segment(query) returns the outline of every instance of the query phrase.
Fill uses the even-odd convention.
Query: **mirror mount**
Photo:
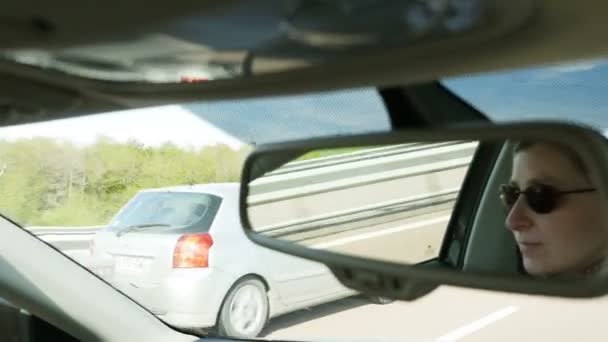
[[[412,301],[420,298],[434,291],[440,285],[436,283],[425,281],[420,281],[415,279],[403,277],[392,277],[380,272],[358,268],[341,267],[328,265],[334,275],[343,285],[366,295],[373,296],[379,296],[391,298],[397,298],[401,300]]]

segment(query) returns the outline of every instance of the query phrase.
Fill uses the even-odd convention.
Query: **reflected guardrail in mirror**
[[[375,205],[309,219],[268,228],[261,231],[266,236],[282,239],[316,249],[327,249],[382,260],[405,263],[417,263],[435,256],[438,252],[438,243],[442,238],[459,189],[453,189],[427,195],[416,196],[379,205]],[[402,244],[401,241],[414,239],[413,235],[416,235],[416,244]]]

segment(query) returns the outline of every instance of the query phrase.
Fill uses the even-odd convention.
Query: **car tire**
[[[227,336],[237,338],[254,338],[258,336],[266,325],[269,315],[269,305],[267,293],[265,285],[257,278],[248,277],[240,280],[230,289],[221,307],[218,319],[217,329],[220,336]]]
[[[391,298],[379,296],[371,296],[367,299],[371,302],[375,304],[382,305],[393,303],[395,300]]]

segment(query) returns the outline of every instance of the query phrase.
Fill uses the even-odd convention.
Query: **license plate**
[[[130,256],[115,256],[115,271],[118,272],[133,273],[137,274],[142,273],[145,267],[149,261],[147,258]]]

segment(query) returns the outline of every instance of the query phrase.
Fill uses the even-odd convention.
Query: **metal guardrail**
[[[29,231],[38,236],[47,236],[58,235],[56,236],[65,235],[72,235],[77,234],[82,235],[93,234],[97,231],[106,226],[102,225],[97,226],[75,226],[71,227],[59,226],[29,226],[24,228]]]
[[[62,227],[58,226],[54,227],[34,226],[25,227],[25,229],[29,231],[44,241],[52,245],[67,254],[85,255],[88,254],[89,246],[97,231],[106,226],[100,225],[102,226],[84,226]]]

